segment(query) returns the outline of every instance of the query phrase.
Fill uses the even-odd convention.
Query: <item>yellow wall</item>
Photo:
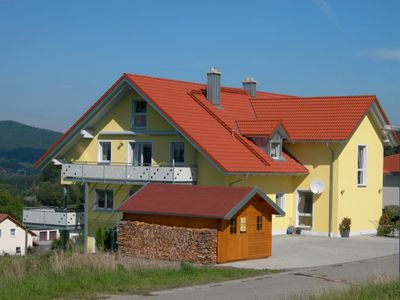
[[[352,221],[351,232],[366,231],[374,231],[381,215],[382,205],[382,194],[383,178],[382,174],[383,166],[383,146],[377,131],[374,127],[370,117],[366,116],[342,151],[339,157],[338,190],[335,195],[337,199],[338,207],[338,222],[344,217],[351,217]],[[367,160],[366,165],[367,183],[366,187],[357,187],[357,149],[359,144],[363,144],[367,145]]]
[[[382,196],[380,192],[382,185],[383,147],[376,130],[372,124],[371,119],[367,116],[363,120],[351,138],[347,143],[330,143],[334,151],[334,165],[332,216],[332,232],[337,235],[340,220],[347,215],[353,219],[352,232],[364,232],[373,230],[381,212]],[[252,186],[258,186],[275,202],[275,194],[279,192],[285,193],[285,208],[286,216],[273,218],[273,231],[282,233],[286,231],[288,225],[296,225],[297,197],[297,190],[309,190],[310,183],[314,178],[322,179],[325,184],[325,190],[322,194],[314,196],[313,211],[313,223],[312,232],[322,235],[328,235],[329,195],[331,153],[326,143],[286,143],[284,148],[309,170],[309,174],[300,176],[268,175],[236,176],[225,176],[187,141],[185,141],[185,158],[187,164],[198,165],[198,185]],[[112,163],[126,163],[128,154],[128,143],[132,140],[153,142],[153,164],[160,164],[169,163],[169,149],[171,141],[184,141],[180,135],[145,135],[99,136],[100,131],[130,131],[132,99],[139,96],[133,92],[126,96],[94,127],[94,139],[83,139],[65,155],[67,160],[97,162],[99,140],[112,140]],[[89,219],[91,224],[89,231],[92,236],[99,227],[115,226],[117,219],[117,214],[106,212],[96,212],[92,207],[94,198],[93,189],[102,185],[90,184],[90,199],[91,207]],[[367,144],[367,187],[359,188],[356,183],[357,167],[357,144]],[[148,104],[147,130],[154,131],[173,131],[172,127]],[[111,185],[107,187],[115,189],[114,208],[126,198],[130,186],[118,185]]]
[[[181,136],[175,134],[165,135],[127,135],[119,136],[99,134],[102,131],[113,132],[130,131],[131,111],[132,99],[136,99],[138,96],[132,92],[126,96],[101,120],[95,126],[93,139],[81,139],[79,143],[72,148],[65,156],[66,161],[97,162],[98,158],[98,149],[99,141],[112,141],[112,163],[126,163],[128,157],[129,141],[148,141],[152,142],[153,159],[152,164],[170,164],[170,142],[175,141],[181,141],[185,142],[185,160],[187,164],[195,164],[197,159],[196,155],[196,151],[189,142],[185,141]],[[148,104],[147,131],[169,132],[174,129]]]
[[[104,184],[89,184],[89,222],[88,233],[90,237],[95,237],[95,232],[100,228],[102,229],[107,228],[116,227],[122,215],[119,213],[113,211],[109,211],[102,209],[97,209],[96,204],[96,189],[103,189],[112,190],[114,195],[114,209],[116,209],[128,198],[130,189],[135,190],[140,189],[141,185],[126,185]]]

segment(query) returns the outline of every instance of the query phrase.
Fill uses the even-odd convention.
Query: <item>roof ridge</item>
[[[265,101],[266,100],[272,101],[271,100],[277,101],[275,100],[282,100],[307,99],[324,99],[343,98],[371,98],[376,99],[376,95],[341,95],[337,96],[320,96],[302,97],[296,96],[284,98],[280,97],[281,98],[256,98],[250,100],[252,101],[261,100]]]
[[[239,134],[229,126],[216,114],[212,111],[199,99],[195,96],[196,91],[191,91],[193,92],[188,92],[188,95],[192,98],[204,109],[219,123],[234,137],[240,142],[251,152],[262,162],[266,165],[270,165],[268,161],[263,157],[248,144],[249,140],[245,139]]]
[[[166,78],[160,77],[151,76],[147,75],[136,74],[128,73],[123,73],[124,76],[132,76],[145,78],[159,80],[173,82],[185,83],[189,84],[193,84],[197,85],[206,86],[206,84],[205,83],[201,83],[197,82],[188,81],[173,79]]]

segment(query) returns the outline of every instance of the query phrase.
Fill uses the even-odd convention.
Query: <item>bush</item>
[[[391,221],[392,222],[394,222],[399,221],[400,217],[400,206],[396,205],[388,205],[383,209],[383,213],[387,214]]]
[[[339,226],[339,231],[341,232],[350,230],[351,224],[351,219],[352,218],[344,217],[341,222]]]
[[[96,247],[97,249],[105,251],[109,249],[109,230],[106,228],[99,228],[96,232],[95,237],[95,241]]]
[[[393,222],[389,214],[385,212],[384,211],[382,215],[380,218],[378,227],[377,232],[378,236],[391,236],[394,232],[396,228],[396,225],[394,221]]]

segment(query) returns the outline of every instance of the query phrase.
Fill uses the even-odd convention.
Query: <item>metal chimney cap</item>
[[[215,67],[211,67],[209,72],[206,74],[217,74],[221,75],[223,73],[219,72],[219,70]]]
[[[243,81],[243,83],[256,83],[255,79],[252,77],[246,77]]]

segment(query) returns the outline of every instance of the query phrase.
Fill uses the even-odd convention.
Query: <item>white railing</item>
[[[78,228],[84,225],[84,212],[80,210],[70,210],[72,209],[65,210],[56,208],[48,207],[34,207],[30,208],[23,208],[23,223],[28,226],[32,227],[55,228]]]
[[[113,182],[158,182],[181,183],[194,183],[197,179],[197,168],[190,166],[179,166],[175,165],[161,166],[135,166],[127,164],[101,164],[79,163],[63,163],[61,174],[63,180],[68,181],[74,181]]]

